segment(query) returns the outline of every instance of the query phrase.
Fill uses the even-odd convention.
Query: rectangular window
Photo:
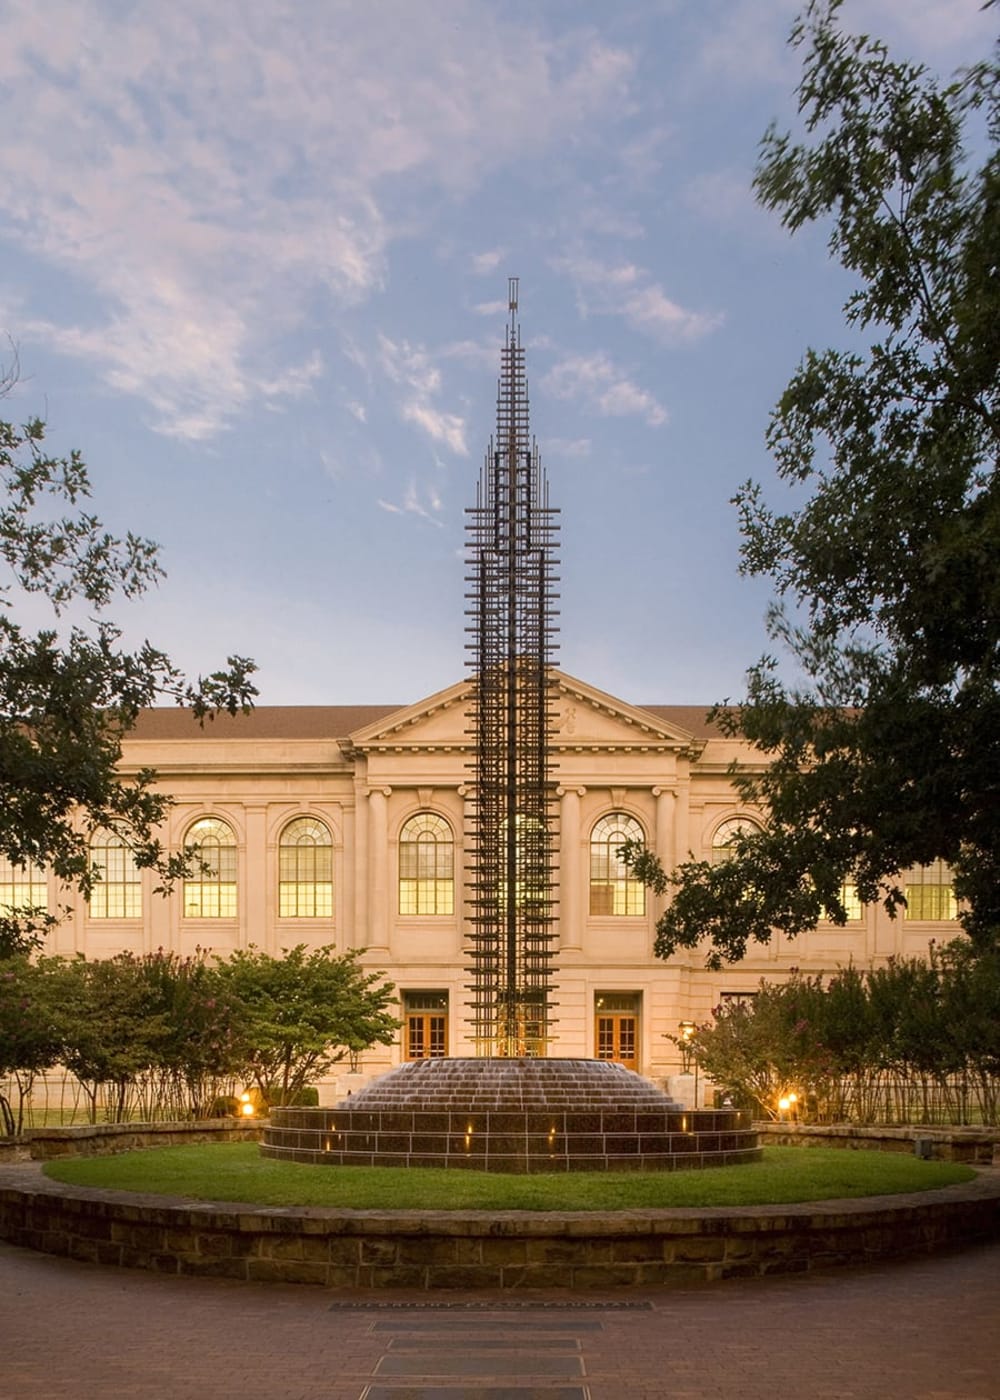
[[[184,916],[190,918],[235,918],[237,911],[237,887],[235,882],[210,882],[186,881],[184,887]]]
[[[140,919],[142,915],[142,900],[141,885],[137,883],[112,883],[108,878],[93,888],[89,903],[89,914],[91,918],[102,919]]]
[[[860,922],[864,916],[864,906],[858,894],[856,886],[850,882],[844,882],[841,887],[840,894],[840,900],[844,907],[848,922]],[[830,918],[829,911],[825,911],[825,917]]]
[[[449,875],[447,879],[418,878],[414,879],[401,876],[399,884],[399,911],[401,915],[450,915],[454,913],[453,894],[453,882]]]
[[[48,886],[46,874],[31,863],[25,866],[13,866],[5,859],[0,861],[0,912],[17,912],[32,909],[48,910]]]
[[[904,893],[906,900],[905,919],[909,921],[948,921],[957,919],[957,910],[950,867],[944,862],[939,860],[928,865],[912,867],[904,876]]]
[[[291,845],[279,847],[279,917],[286,918],[331,918],[333,913],[332,848],[328,846]]]
[[[102,878],[94,887],[89,900],[89,917],[96,919],[138,919],[142,917],[142,891],[141,880],[130,850],[126,846],[105,844],[94,849],[95,863],[100,870]]]

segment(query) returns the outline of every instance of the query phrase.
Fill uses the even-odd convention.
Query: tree
[[[81,956],[71,960],[43,959],[41,965],[51,978],[61,1010],[63,1030],[60,1060],[79,1082],[87,1101],[89,1122],[97,1122],[98,1105],[102,1097],[107,1121],[122,1122],[129,1117],[138,1081],[156,1061],[156,1048],[166,1029],[163,1011],[152,998],[141,960],[126,952],[109,959],[88,961]]]
[[[246,658],[230,657],[226,669],[189,683],[165,654],[146,641],[134,652],[121,646],[122,634],[106,614],[114,600],[139,596],[162,576],[156,544],[137,536],[114,537],[86,507],[91,493],[88,472],[78,451],[62,458],[45,452],[45,425],[37,418],[20,427],[0,421],[0,557],[11,575],[0,587],[0,854],[16,866],[38,865],[87,896],[99,874],[90,861],[90,834],[102,827],[123,836],[141,867],[155,869],[165,888],[191,867],[191,853],[166,851],[156,833],[171,800],[154,788],[155,774],[147,770],[127,778],[120,774],[121,743],[142,709],[165,700],[188,706],[201,724],[223,710],[233,714],[248,708],[256,691],[249,679],[255,667]],[[35,947],[56,916],[40,908],[0,907],[0,958]],[[34,633],[14,615],[19,602],[36,615],[40,605],[48,609],[52,621]],[[90,621],[65,626],[68,614],[89,613]],[[0,377],[0,394],[12,385],[16,372]]]
[[[266,1103],[290,1103],[308,1083],[347,1055],[377,1043],[390,1044],[400,1023],[387,1011],[394,990],[391,984],[380,981],[380,973],[367,973],[361,968],[357,949],[337,956],[329,945],[309,952],[300,944],[277,959],[253,947],[235,952],[220,966],[223,988],[238,1002],[238,1020],[243,1034],[242,1061]]]
[[[671,878],[647,851],[627,850],[637,874],[657,891],[677,890],[658,926],[656,950],[661,957],[708,939],[708,965],[742,958],[750,942],[767,943],[774,928],[794,936],[826,917],[845,922],[844,884],[895,912],[904,901],[898,872],[942,858],[953,866],[965,931],[980,950],[997,945],[1000,925],[1000,258],[1000,66],[995,55],[943,86],[922,68],[892,60],[882,43],[840,31],[837,0],[814,0],[792,30],[791,44],[805,50],[798,100],[808,139],[800,144],[772,127],[765,135],[755,181],[758,198],[792,233],[819,220],[829,227],[829,249],[856,281],[844,310],[852,348],[807,352],[771,417],[767,441],[795,503],[785,513],[771,510],[759,485],[748,481],[735,498],[742,529],[742,572],[772,578],[777,596],[768,613],[769,636],[789,653],[800,679],[788,685],[771,655],[749,670],[747,698],[712,712],[724,731],[754,744],[762,762],[733,771],[739,792],[767,816],[766,831],[740,833],[721,865],[689,860]],[[978,167],[968,152],[986,152]]]
[[[62,1047],[62,1020],[57,1001],[52,994],[52,982],[44,969],[33,963],[25,955],[6,960],[0,969],[0,1081],[10,1079],[17,1094],[16,1111],[7,1092],[0,1088],[0,1136],[19,1134],[23,1126],[24,1106],[30,1095],[35,1078],[58,1061]]]

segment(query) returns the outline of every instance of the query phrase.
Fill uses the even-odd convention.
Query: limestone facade
[[[190,841],[195,823],[232,843],[221,855],[219,888],[194,884],[159,897],[147,872],[127,899],[110,879],[103,907],[75,898],[73,911],[51,935],[47,951],[100,957],[165,948],[187,955],[199,947],[221,955],[250,944],[273,953],[300,943],[362,949],[366,966],[383,972],[398,990],[404,1027],[396,1044],[369,1052],[360,1067],[366,1077],[417,1053],[468,1054],[464,839],[470,751],[466,681],[410,706],[261,707],[248,717],[217,719],[200,730],[183,711],[147,711],[125,746],[124,769],[154,768],[174,801],[164,839],[175,849]],[[684,1021],[703,1021],[724,996],[752,993],[762,977],[783,978],[792,969],[830,972],[851,960],[862,968],[895,954],[918,955],[957,932],[950,896],[933,888],[894,921],[879,907],[861,907],[844,928],[829,924],[793,942],[778,936],[730,969],[710,973],[697,951],[662,960],[653,957],[654,924],[662,906],[629,882],[607,857],[622,823],[639,832],[668,866],[692,856],[708,859],[732,820],[755,818],[740,805],[726,771],[740,747],[707,724],[703,706],[633,705],[559,672],[558,731],[553,752],[559,807],[558,991],[552,1055],[617,1057],[655,1080],[677,1075],[680,1051],[669,1039]],[[289,832],[330,843],[296,869]],[[49,889],[50,908],[67,902],[65,891]]]

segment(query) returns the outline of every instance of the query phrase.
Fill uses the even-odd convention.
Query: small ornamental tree
[[[63,1008],[63,1041],[61,1059],[80,1084],[88,1103],[90,1122],[96,1122],[102,1096],[108,1121],[123,1122],[129,1115],[140,1079],[148,1074],[157,1057],[157,1044],[165,1032],[165,1012],[151,997],[141,960],[128,953],[104,960],[48,960],[52,984]]]
[[[52,1067],[60,1057],[62,1042],[60,1013],[46,969],[33,964],[24,955],[0,962],[0,1084],[9,1078],[17,1092],[17,1105],[12,1104],[9,1096],[0,1089],[0,1124],[5,1135],[20,1134],[23,1124],[24,1104],[29,1097],[36,1075]]]
[[[329,945],[308,952],[302,944],[273,957],[253,947],[238,951],[219,965],[224,992],[235,1000],[240,1031],[240,1056],[249,1076],[266,1102],[280,1105],[292,1102],[305,1086],[346,1056],[377,1043],[390,1044],[400,1023],[388,1011],[394,987],[360,967],[360,955],[355,949],[339,955]]]
[[[135,970],[144,987],[149,1033],[150,1064],[139,1088],[143,1116],[210,1117],[217,1101],[232,1096],[237,1079],[243,1078],[244,1066],[241,1059],[240,1010],[216,963],[209,962],[204,952],[187,958],[161,949],[136,960]]]

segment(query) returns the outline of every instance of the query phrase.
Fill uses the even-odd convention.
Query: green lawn
[[[43,1171],[55,1180],[86,1186],[164,1194],[201,1200],[250,1202],[264,1205],[378,1209],[574,1210],[589,1211],[770,1204],[917,1191],[968,1181],[975,1173],[961,1164],[919,1161],[911,1155],[821,1148],[764,1148],[763,1162],[732,1167],[670,1173],[579,1173],[521,1176],[458,1170],[308,1166],[262,1159],[254,1143],[152,1149],[106,1157],[70,1159],[47,1163]]]

